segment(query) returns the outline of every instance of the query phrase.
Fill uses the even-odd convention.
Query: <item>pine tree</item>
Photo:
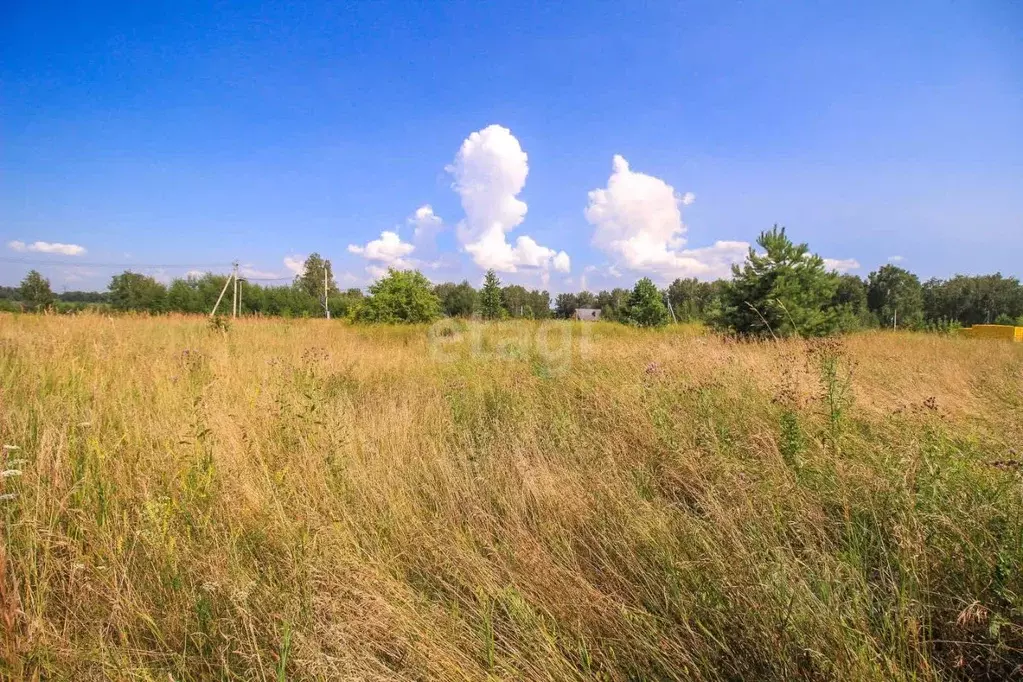
[[[486,273],[483,286],[479,294],[479,302],[480,312],[483,318],[489,320],[501,319],[505,312],[502,306],[501,299],[501,283],[494,270],[490,269]]]
[[[820,257],[810,253],[807,244],[794,244],[787,236],[784,229],[775,225],[772,229],[761,233],[756,243],[765,251],[759,255],[752,247],[743,266],[733,265],[733,279],[727,284],[722,297],[722,308],[716,321],[717,326],[744,335],[768,336],[787,336],[795,333],[807,336],[822,336],[838,331],[839,315],[832,302],[838,286],[838,275],[828,271]]]

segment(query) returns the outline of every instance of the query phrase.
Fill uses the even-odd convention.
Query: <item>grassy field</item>
[[[1,316],[0,321],[0,439],[5,447],[0,490],[0,678],[11,679],[674,680],[881,680],[1012,679],[1023,662],[1023,345],[908,334],[868,333],[830,342],[734,343],[685,327],[646,332],[608,324],[512,323],[426,328],[363,328],[322,321],[246,320],[218,332],[200,318]]]

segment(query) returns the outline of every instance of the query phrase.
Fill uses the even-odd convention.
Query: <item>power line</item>
[[[202,264],[160,264],[138,263],[109,263],[78,261],[70,262],[47,260],[31,260],[0,257],[0,262],[5,263],[31,265],[85,266],[92,267],[160,268],[218,268],[231,267],[232,263]]]

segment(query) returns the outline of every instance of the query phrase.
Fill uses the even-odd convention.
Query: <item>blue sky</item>
[[[485,265],[497,267],[505,280],[557,290],[627,286],[645,274],[664,284],[675,276],[719,274],[760,231],[777,222],[836,265],[864,275],[892,258],[924,277],[997,271],[1023,277],[1023,7],[1017,2],[933,2],[916,3],[592,3],[222,3],[3,3],[0,13],[0,284],[16,284],[31,266],[50,277],[55,288],[101,289],[127,263],[163,278],[239,259],[251,276],[288,277],[287,259],[317,251],[333,260],[341,285],[366,285],[386,265],[419,266],[432,280],[480,279]],[[412,217],[427,204],[435,217],[417,237]]]

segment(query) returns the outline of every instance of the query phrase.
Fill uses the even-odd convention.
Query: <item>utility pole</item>
[[[224,296],[235,274],[233,273],[226,278],[225,284],[210,314],[211,318],[215,316],[220,303]]]
[[[674,323],[677,324],[678,322],[677,318],[674,312],[669,296],[665,295],[665,301],[670,312]]]
[[[330,320],[330,312],[328,302],[328,271],[329,261],[325,260],[323,269],[324,273],[324,306],[326,315],[326,319]]]
[[[233,261],[233,271],[232,276],[234,281],[233,302],[233,317],[236,318],[238,313],[238,261]]]

